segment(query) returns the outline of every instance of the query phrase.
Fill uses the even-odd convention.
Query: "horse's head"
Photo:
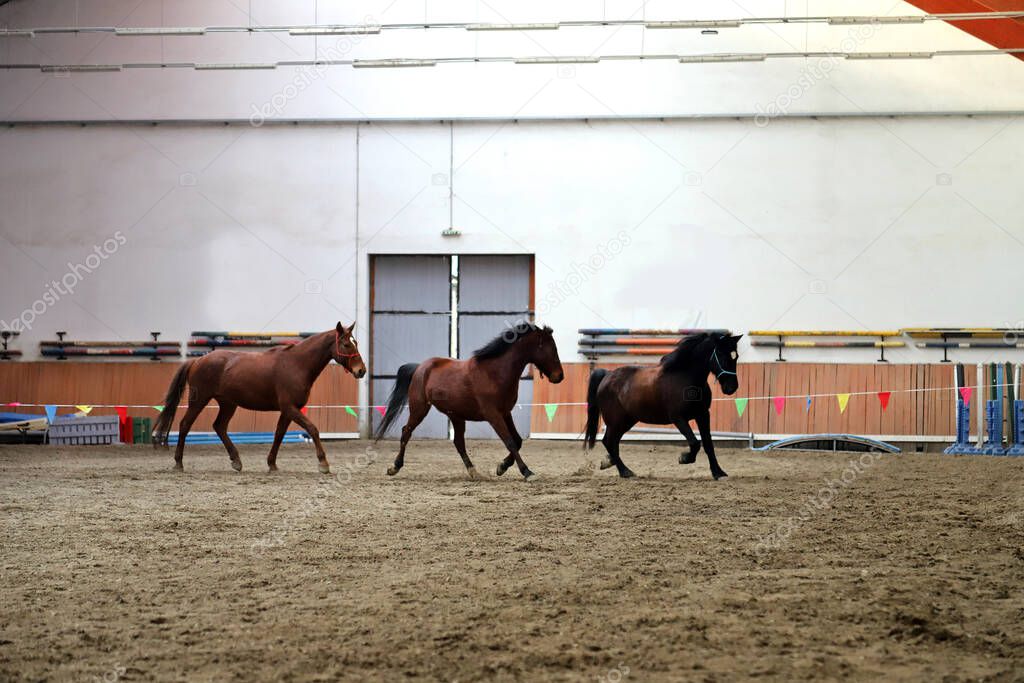
[[[527,347],[528,360],[536,367],[541,374],[554,384],[560,383],[564,378],[564,374],[551,328],[537,326],[522,343]]]
[[[712,349],[710,359],[710,372],[714,374],[723,392],[727,395],[733,395],[739,388],[739,382],[736,370],[738,357],[737,346],[743,335],[716,335],[712,340]]]
[[[342,366],[358,379],[363,377],[366,373],[366,367],[357,347],[356,340],[351,336],[355,323],[346,328],[338,321],[335,331],[335,343],[332,348],[332,359]]]

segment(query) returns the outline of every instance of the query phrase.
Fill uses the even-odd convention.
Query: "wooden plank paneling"
[[[154,405],[161,404],[172,377],[180,364],[169,362],[126,362],[110,363],[65,361],[0,363],[0,403],[13,402],[46,404],[111,405]],[[313,386],[309,403],[356,405],[357,401],[357,381],[340,366],[331,363]],[[310,408],[309,416],[322,432],[358,432],[357,419],[341,409]],[[260,413],[240,409],[230,423],[230,431],[274,431],[278,413]],[[212,423],[217,414],[216,404],[212,401],[193,426],[194,431],[212,431]],[[155,418],[158,412],[152,408],[129,408],[130,416]],[[0,410],[42,414],[43,408],[24,407],[17,409],[0,407]],[[116,415],[115,408],[95,408],[91,415]],[[72,413],[73,409],[60,409],[59,414]],[[187,389],[182,401],[187,404]]]
[[[743,417],[737,417],[733,399],[714,402],[712,410],[712,426],[717,431],[792,434],[835,432],[896,435],[952,435],[955,430],[952,391],[935,391],[954,386],[952,365],[858,364],[787,363],[744,363],[739,366],[741,387],[736,397],[751,397]],[[536,382],[534,396],[537,404],[585,402],[590,371],[587,363],[565,363],[566,378],[560,385],[553,385],[542,379]],[[537,432],[582,433],[587,412],[584,406],[560,406],[554,421],[549,424],[542,405],[535,405],[532,415]],[[775,414],[772,396],[789,396],[781,416]],[[883,412],[877,396],[878,391],[893,391],[888,409]],[[845,413],[840,412],[837,393],[852,393]],[[805,396],[827,394],[814,397],[808,411]],[[598,364],[601,368],[612,369],[620,364]],[[712,381],[717,398],[723,398]]]

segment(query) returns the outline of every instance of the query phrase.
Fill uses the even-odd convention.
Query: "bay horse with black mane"
[[[737,361],[737,344],[742,335],[734,336],[717,333],[703,333],[683,338],[674,350],[662,358],[657,367],[628,366],[609,371],[597,369],[592,372],[589,382],[587,401],[588,410],[584,444],[586,450],[595,446],[600,417],[604,419],[606,430],[602,441],[608,454],[600,469],[605,469],[614,465],[622,478],[634,477],[634,473],[621,460],[618,448],[623,435],[639,422],[674,425],[687,439],[690,451],[679,456],[680,464],[693,464],[702,443],[707,454],[712,475],[716,480],[728,476],[717,462],[710,427],[711,389],[707,379],[709,374],[714,374],[723,392],[730,396],[738,390]],[[702,441],[698,441],[689,424],[690,419],[696,421]]]
[[[302,427],[314,441],[320,472],[329,473],[329,464],[316,427],[302,411],[308,400],[312,385],[330,361],[334,360],[358,379],[365,375],[366,368],[351,335],[355,323],[346,328],[339,321],[335,328],[311,336],[295,344],[275,347],[261,353],[251,353],[219,349],[199,358],[185,361],[175,375],[164,400],[164,407],[153,430],[153,446],[167,446],[169,432],[186,383],[190,387],[187,411],[180,421],[174,469],[181,470],[186,437],[194,421],[211,399],[219,403],[219,411],[213,426],[228,452],[233,470],[240,471],[242,466],[238,451],[228,435],[228,424],[238,407],[258,411],[280,411],[273,443],[267,458],[269,472],[277,471],[276,457],[287,428],[293,420]]]
[[[410,416],[402,430],[399,452],[386,474],[395,476],[403,467],[406,447],[411,435],[433,406],[450,419],[454,430],[454,443],[471,479],[477,478],[476,470],[467,453],[465,445],[465,421],[487,421],[510,452],[497,468],[496,473],[500,477],[515,462],[524,478],[529,479],[533,474],[523,461],[519,451],[523,442],[515,427],[511,412],[517,402],[519,381],[527,364],[532,363],[541,374],[557,385],[564,376],[551,328],[522,322],[479,349],[467,361],[435,357],[418,364],[412,363],[401,366],[383,418],[375,434],[377,440],[383,437],[396,419],[402,407],[408,402]]]

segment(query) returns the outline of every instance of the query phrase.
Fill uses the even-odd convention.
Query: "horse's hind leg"
[[[695,462],[697,454],[701,447],[701,443],[696,437],[687,419],[683,418],[675,422],[675,426],[684,436],[687,440],[690,449],[689,453],[681,453],[678,462],[681,464],[691,464]]]
[[[716,480],[728,476],[726,472],[719,466],[711,436],[710,423],[710,412],[704,412],[696,417],[697,424],[709,462],[712,476]]]
[[[268,471],[272,472],[277,471],[276,460],[279,449],[291,420],[283,411],[277,424],[273,443],[267,458]]]
[[[409,418],[402,431],[399,451],[392,466],[387,471],[388,476],[392,476],[398,473],[404,465],[404,457],[407,444],[410,439],[413,432],[426,416],[430,408],[423,399],[410,397],[409,404]]]
[[[623,418],[609,422],[606,417],[606,429],[602,442],[608,453],[608,460],[600,467],[604,469],[614,464],[621,478],[630,478],[636,475],[622,462],[619,452],[620,441],[624,434],[635,425],[636,421]]]
[[[505,415],[505,423],[508,428],[516,446],[516,451],[522,448],[523,440],[519,434],[514,423],[511,413]],[[506,470],[515,462],[515,456],[511,449],[509,453],[506,457],[499,465],[497,471],[498,476],[502,476]]]
[[[214,430],[221,440],[228,452],[230,459],[232,468],[236,471],[241,471],[242,465],[237,449],[229,437],[227,427],[237,408],[237,406],[229,404],[220,404],[220,409],[216,418],[213,424]]]
[[[478,475],[476,470],[467,453],[465,443],[465,420],[453,418],[451,418],[454,432],[454,445],[467,469],[467,473],[470,479],[477,479]]]
[[[186,438],[195,420],[209,401],[210,399],[201,400],[197,399],[195,392],[191,392],[187,409],[179,424],[178,440],[175,452],[175,470],[183,470],[183,454]]]

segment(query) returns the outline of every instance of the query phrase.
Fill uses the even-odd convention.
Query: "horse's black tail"
[[[587,421],[584,440],[584,449],[591,449],[595,446],[600,417],[600,409],[597,403],[598,393],[598,389],[602,381],[607,374],[607,370],[601,369],[595,369],[591,374],[589,381],[587,396]]]
[[[167,446],[169,434],[182,394],[187,383],[188,373],[195,360],[188,360],[181,365],[172,380],[163,403],[163,408],[153,428],[152,435],[152,441],[154,448],[161,446]]]
[[[408,403],[408,393],[413,375],[418,367],[417,363],[410,363],[401,366],[398,370],[395,385],[389,397],[385,413],[375,433],[375,440],[380,440],[396,420],[400,411]]]

